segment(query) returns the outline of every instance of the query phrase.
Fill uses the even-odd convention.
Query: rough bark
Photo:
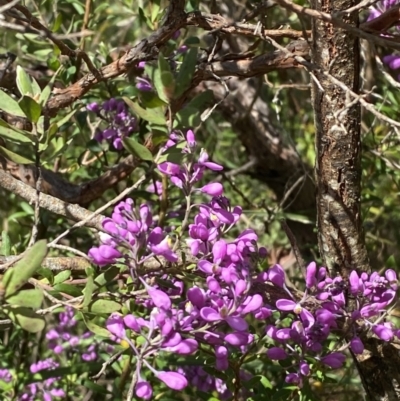
[[[362,231],[360,210],[361,178],[360,113],[359,103],[354,104],[349,96],[330,79],[330,75],[341,81],[357,94],[359,90],[360,54],[358,39],[346,31],[334,27],[328,22],[313,20],[312,62],[320,68],[315,73],[318,83],[313,83],[313,105],[315,113],[317,159],[315,169],[317,188],[317,219],[320,253],[332,276],[339,274],[343,277],[347,277],[353,269],[369,272],[370,268]],[[354,357],[368,398],[372,401],[383,401],[400,400],[400,395],[397,374],[398,359],[398,353],[390,352],[391,360],[387,356],[387,350],[394,345],[383,346],[380,340],[364,338],[366,351],[361,355]],[[331,14],[347,9],[357,4],[357,0],[315,0],[314,8],[319,11]],[[347,16],[344,20],[347,24],[358,25],[358,14]]]

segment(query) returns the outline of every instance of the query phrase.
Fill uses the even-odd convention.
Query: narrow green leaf
[[[137,142],[134,138],[129,138],[127,137],[122,139],[123,144],[126,150],[127,150],[133,155],[137,157],[142,160],[149,161],[153,161],[153,156],[149,149],[148,149],[143,145]]]
[[[80,313],[80,315],[85,323],[88,329],[95,334],[99,336],[107,338],[111,338],[111,333],[106,329],[94,323],[94,322],[87,319],[84,314]]]
[[[22,259],[18,262],[10,269],[13,273],[10,277],[9,281],[5,283],[6,287],[6,292],[5,294],[6,298],[13,294],[26,283],[41,266],[41,264],[47,252],[47,244],[45,240],[41,240],[36,243],[29,249],[25,253]]]
[[[37,123],[41,115],[41,111],[42,109],[41,107],[32,97],[23,95],[25,96],[19,101],[19,105],[30,122]]]
[[[0,154],[11,161],[12,161],[19,164],[33,164],[33,161],[28,159],[13,152],[8,149],[4,148],[5,147],[0,146]]]
[[[56,124],[58,128],[59,128],[67,122],[71,120],[72,116],[76,113],[77,110],[73,110],[65,116],[60,119],[61,120],[56,121]]]
[[[179,70],[176,82],[177,82],[177,86],[175,96],[178,97],[183,94],[185,90],[189,87],[193,77],[196,68],[198,51],[197,47],[188,49],[190,50],[185,54],[184,59]]]
[[[107,314],[121,310],[122,306],[121,304],[115,301],[111,300],[102,299],[98,299],[90,304],[89,307],[89,311],[93,313],[100,314],[106,313]]]
[[[16,69],[16,83],[19,90],[22,96],[33,96],[34,92],[32,87],[31,80],[29,76],[22,67],[18,65]]]
[[[34,97],[35,100],[39,99],[42,92],[42,91],[39,85],[34,77],[31,77],[32,88]]]
[[[30,138],[30,134],[24,131],[16,129],[17,128],[12,127],[4,121],[0,119],[0,136],[12,141],[23,143],[32,143],[32,139]]]
[[[4,307],[3,310],[7,315],[13,322],[21,327],[25,330],[32,333],[36,333],[42,331],[45,326],[45,322],[44,317],[36,314],[32,309],[24,307]]]
[[[10,238],[7,232],[8,231],[2,231],[1,251],[1,255],[6,256],[10,256],[11,254],[11,243]]]
[[[69,279],[71,275],[71,271],[69,270],[65,270],[55,275],[54,280],[54,284],[56,285],[62,283],[68,279]]]
[[[158,69],[153,71],[154,76],[152,78],[155,87],[158,95],[165,103],[169,103],[173,96],[175,88],[175,81],[170,66],[168,62],[160,52],[158,59]]]
[[[12,115],[25,118],[26,117],[24,113],[17,102],[11,97],[1,90],[0,91],[0,110]]]
[[[77,297],[82,295],[81,290],[77,287],[73,285],[62,283],[54,286],[53,285],[53,290],[58,293],[65,293],[72,296]]]
[[[42,304],[44,296],[42,291],[38,289],[29,289],[20,291],[13,295],[6,297],[6,302],[11,305],[30,308],[35,309],[39,309]]]
[[[95,393],[104,394],[111,394],[110,391],[109,391],[103,386],[88,380],[85,380],[83,384],[83,386]]]
[[[126,97],[123,97],[123,99],[130,109],[141,118],[157,125],[165,126],[166,124],[165,118],[163,113],[162,108],[152,109],[144,109],[138,105],[139,104],[133,102],[133,101]]]
[[[51,88],[48,84],[43,90],[40,95],[39,100],[39,104],[42,106],[44,106],[47,102],[48,99],[51,94]]]
[[[99,288],[100,288],[104,286],[113,282],[116,276],[120,273],[120,269],[114,266],[112,266],[103,273],[102,273],[95,278],[95,285]]]
[[[92,296],[95,289],[95,287],[93,275],[88,275],[86,285],[83,291],[84,297],[82,304],[82,307],[87,307],[90,303],[92,300]]]

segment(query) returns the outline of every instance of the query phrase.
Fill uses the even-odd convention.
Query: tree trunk
[[[332,277],[338,274],[347,278],[352,270],[371,272],[362,231],[360,199],[361,168],[360,105],[351,103],[352,98],[330,80],[329,76],[333,76],[355,92],[359,92],[360,54],[358,39],[343,30],[335,28],[330,24],[319,20],[313,20],[312,62],[319,68],[315,73],[318,83],[313,82],[313,104],[315,115],[316,137],[316,162],[315,171],[317,187],[317,206],[318,212],[317,221],[320,253]],[[366,351],[362,355],[354,356],[368,398],[372,401],[383,401],[400,400],[400,394],[396,371],[400,365],[398,353],[391,350],[388,357],[388,349],[394,346],[375,339],[363,337]],[[315,10],[333,14],[358,4],[358,0],[317,0],[314,5]],[[358,14],[345,16],[345,22],[358,26]]]

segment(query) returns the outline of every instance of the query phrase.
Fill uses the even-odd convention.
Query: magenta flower
[[[362,354],[364,351],[364,345],[359,337],[353,337],[353,338],[350,343],[350,349],[356,354]]]
[[[181,374],[177,372],[169,371],[160,371],[162,372],[158,372],[157,377],[162,381],[170,388],[178,391],[184,389],[188,384],[188,382],[186,378]]]
[[[136,385],[135,390],[136,396],[143,399],[147,400],[151,399],[153,392],[152,387],[149,382],[142,380],[140,380]]]
[[[334,369],[336,369],[340,368],[343,364],[346,358],[347,357],[343,354],[338,352],[334,352],[330,354],[322,358],[321,357],[321,362],[326,365]]]
[[[273,347],[269,349],[268,348],[267,355],[268,357],[273,360],[282,360],[287,358],[288,357],[288,353],[287,355],[286,351],[279,347]]]
[[[199,189],[202,192],[212,196],[218,196],[222,195],[223,191],[223,187],[222,184],[218,183],[211,183],[209,184],[208,184]]]

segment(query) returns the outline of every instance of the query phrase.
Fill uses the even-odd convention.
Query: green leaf
[[[166,124],[164,114],[161,108],[153,109],[145,109],[141,108],[138,104],[133,102],[133,101],[126,97],[123,97],[123,99],[130,109],[141,118],[154,124],[159,125],[165,126]]]
[[[73,110],[65,116],[60,119],[61,120],[56,121],[56,124],[58,128],[59,128],[67,122],[69,122],[74,114],[75,114],[77,110]]]
[[[85,317],[81,312],[80,316],[81,315],[88,329],[89,330],[95,334],[99,336],[107,338],[111,338],[111,333],[106,329],[85,318]]]
[[[173,96],[175,88],[175,82],[174,77],[171,70],[168,62],[160,52],[158,59],[158,69],[153,70],[152,80],[155,87],[158,95],[165,103],[169,103]]]
[[[11,243],[10,238],[7,232],[8,231],[2,231],[2,233],[1,238],[2,236],[1,245],[1,255],[6,256],[10,256],[11,254]]]
[[[12,115],[25,118],[26,117],[24,113],[17,102],[16,101],[1,90],[0,91],[0,110],[1,110],[11,115]]]
[[[137,157],[142,160],[149,161],[153,161],[153,156],[149,149],[148,149],[143,145],[137,142],[134,138],[129,138],[127,137],[122,139],[123,144],[126,150],[130,152],[133,155]]]
[[[51,88],[48,84],[43,90],[40,95],[39,100],[39,104],[42,106],[46,104],[49,97],[50,97],[51,93]]]
[[[197,47],[188,49],[190,50],[185,54],[184,59],[180,68],[179,71],[176,82],[177,82],[177,86],[175,96],[178,97],[182,95],[186,89],[188,89],[190,85],[196,68],[198,51]]]
[[[42,92],[40,87],[35,78],[33,77],[31,77],[32,87],[33,91],[34,99],[39,99],[41,95]]]
[[[88,380],[85,380],[83,384],[83,386],[95,393],[106,394],[111,394],[110,391],[109,391],[103,386]]]
[[[108,284],[111,284],[114,280],[116,276],[120,273],[120,269],[114,266],[112,266],[103,273],[102,273],[95,278],[95,282],[96,286],[100,288]]]
[[[71,271],[69,270],[65,270],[55,275],[54,280],[54,285],[56,285],[62,283],[68,279],[69,279],[71,275]]]
[[[202,92],[193,99],[182,109],[177,113],[174,124],[174,128],[178,127],[182,128],[199,126],[201,122],[201,114],[208,106],[212,104],[213,98],[213,92],[210,90]]]
[[[18,142],[23,143],[32,143],[32,140],[29,133],[21,130],[19,130],[11,126],[4,121],[0,119],[0,136],[1,136],[9,140]]]
[[[24,307],[15,307],[17,308],[11,307],[9,308],[4,306],[3,310],[12,321],[28,332],[35,333],[39,332],[43,330],[45,326],[45,321],[44,317],[36,314],[32,309]]]
[[[106,313],[107,314],[121,310],[122,306],[121,304],[115,301],[111,300],[102,299],[98,299],[90,304],[89,307],[89,311],[93,313],[100,314]]]
[[[22,96],[33,96],[34,92],[32,87],[31,80],[29,76],[22,67],[18,65],[16,69],[16,83],[19,90]]]
[[[23,96],[23,98],[19,101],[19,105],[25,114],[29,121],[34,122],[32,123],[37,123],[41,115],[41,106],[31,97],[27,96]]]
[[[77,287],[73,285],[61,283],[54,286],[53,285],[53,290],[58,293],[65,293],[72,296],[77,297],[82,295],[81,290]]]
[[[93,275],[88,275],[86,285],[83,291],[84,297],[82,304],[82,307],[87,307],[90,303],[92,300],[92,296],[95,289],[95,287]]]
[[[5,294],[6,298],[10,296],[16,292],[28,281],[41,266],[41,264],[46,255],[47,251],[47,244],[45,240],[41,240],[36,243],[29,249],[25,253],[23,257],[20,261],[15,264],[15,266],[7,270],[7,274],[10,270],[10,275],[8,279],[5,283],[6,290]]]
[[[6,302],[11,305],[30,308],[35,309],[39,309],[42,304],[44,296],[42,291],[38,289],[29,289],[23,290],[18,292],[10,297],[6,297]]]
[[[19,164],[33,164],[33,161],[28,159],[13,152],[1,146],[0,147],[0,154],[11,161],[12,161]]]

